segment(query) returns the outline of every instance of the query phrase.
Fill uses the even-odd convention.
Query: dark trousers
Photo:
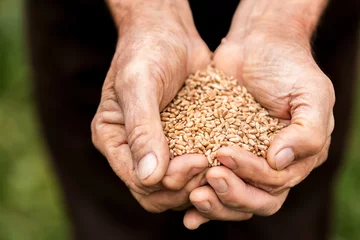
[[[328,239],[331,223],[332,189],[336,172],[340,164],[348,130],[355,76],[355,62],[359,11],[356,1],[332,1],[327,9],[313,41],[314,56],[324,72],[332,79],[336,91],[337,101],[335,108],[336,127],[334,131],[329,157],[326,163],[312,172],[308,178],[290,191],[290,195],[281,210],[272,217],[255,217],[251,220],[240,222],[224,222],[212,221],[193,231],[186,230],[182,223],[183,212],[168,211],[160,214],[151,214],[142,209],[133,198],[127,188],[113,172],[104,157],[98,153],[91,143],[90,123],[98,106],[103,82],[115,49],[117,37],[113,22],[103,0],[28,0],[26,7],[29,46],[33,75],[35,95],[43,132],[52,157],[54,168],[60,180],[75,239],[193,239],[197,238],[212,239],[284,239],[315,240]],[[192,0],[191,5],[198,30],[211,49],[215,49],[227,32],[238,1],[218,1]]]

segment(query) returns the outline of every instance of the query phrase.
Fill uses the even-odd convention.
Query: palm
[[[316,86],[315,82],[309,82],[307,78],[313,79],[322,74],[312,59],[311,54],[305,50],[300,46],[278,39],[274,41],[265,41],[266,39],[249,36],[243,40],[241,45],[230,42],[226,42],[219,47],[215,54],[215,64],[221,69],[239,79],[240,83],[245,86],[258,102],[268,109],[271,115],[282,119],[291,120],[291,114],[294,109],[302,103],[296,99],[302,99],[303,95],[310,91],[305,90]]]
[[[287,121],[290,125],[282,130],[274,139],[268,153],[268,161],[271,166],[276,169],[275,156],[282,148],[291,146],[294,151],[298,152],[297,159],[301,159],[310,156],[315,156],[321,152],[327,152],[327,147],[334,124],[332,109],[334,102],[334,90],[331,82],[316,64],[312,56],[309,43],[294,40],[290,37],[281,37],[270,33],[250,34],[240,39],[223,41],[215,53],[214,59],[215,65],[226,73],[235,76],[243,84],[259,103],[269,110],[270,115]],[[313,136],[311,144],[307,144],[309,135]],[[322,163],[326,158],[322,158],[317,165]],[[306,169],[313,169],[310,165]]]

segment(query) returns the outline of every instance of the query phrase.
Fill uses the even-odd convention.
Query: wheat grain
[[[219,161],[215,158],[217,150],[224,146],[239,146],[246,150],[264,158],[267,158],[267,150],[273,137],[286,125],[277,119],[270,116],[267,110],[258,103],[255,100],[245,87],[239,85],[236,79],[226,76],[219,70],[210,66],[204,71],[199,71],[189,77],[185,82],[185,84],[172,101],[164,110],[161,114],[161,119],[164,132],[170,148],[170,158],[185,154],[196,153],[205,154],[209,162],[210,167],[220,165]]]

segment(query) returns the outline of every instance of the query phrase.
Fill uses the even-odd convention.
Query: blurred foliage
[[[47,155],[44,149],[36,119],[36,114],[34,110],[31,92],[31,83],[28,78],[29,70],[27,66],[22,13],[22,0],[0,0],[0,130],[0,239],[9,240],[25,240],[29,239],[44,240],[50,239],[54,240],[69,239],[69,228],[57,183],[51,167],[47,161]],[[335,220],[333,240],[347,240],[360,239],[360,232],[358,228],[360,221],[360,163],[360,94],[358,94],[352,129],[353,134],[349,140],[349,148],[345,157],[346,162],[339,176],[339,181],[335,190],[336,197]]]
[[[51,168],[46,160],[46,156],[36,123],[36,115],[34,111],[31,93],[31,83],[28,79],[28,68],[25,57],[26,53],[22,20],[22,2],[18,0],[0,0],[0,132],[0,240],[19,240],[36,239],[40,240],[51,239],[69,239],[67,223],[60,199],[60,195]]]
[[[360,232],[359,228],[360,222],[360,147],[360,69],[358,66],[358,79],[355,89],[354,87],[356,101],[353,116],[351,130],[351,135],[348,141],[348,148],[345,155],[344,165],[340,172],[339,179],[335,189],[336,202],[335,209],[334,240],[351,240],[360,239]],[[358,56],[358,64],[360,67],[360,56]]]

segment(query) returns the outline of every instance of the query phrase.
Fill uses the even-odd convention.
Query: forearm
[[[138,17],[141,17],[143,19],[162,8],[166,8],[169,3],[169,0],[155,0],[151,1],[133,0],[106,0],[106,1],[111,12],[115,23],[118,27],[122,26],[127,25],[132,22],[137,20]]]
[[[283,32],[287,32],[287,34],[293,34],[299,37],[309,40],[313,32],[316,27],[321,15],[327,4],[328,0],[242,0],[234,16],[229,34],[230,35],[240,35],[255,28],[270,29],[279,33]]]
[[[115,0],[106,0],[106,1],[111,12],[115,23],[120,31],[125,31],[128,26],[134,26],[134,24],[138,24],[143,25],[156,27],[156,25],[161,24],[165,24],[172,20],[180,21],[189,28],[189,34],[196,32],[195,29],[190,8],[187,0]]]

